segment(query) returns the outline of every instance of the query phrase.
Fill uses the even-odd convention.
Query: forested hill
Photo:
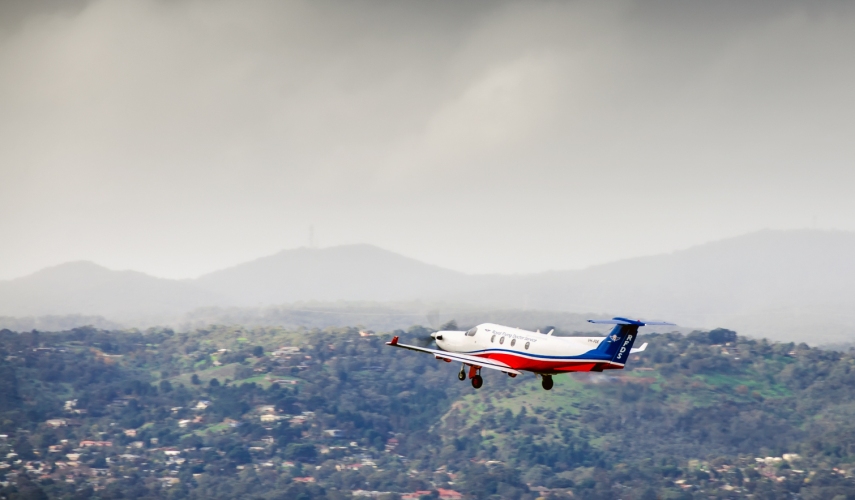
[[[480,391],[456,380],[457,367],[429,356],[388,348],[382,343],[392,333],[414,338],[427,332],[418,326],[408,332],[390,332],[388,335],[362,336],[354,328],[328,331],[213,328],[183,334],[159,328],[144,332],[83,329],[59,333],[0,331],[0,498],[113,498],[231,499],[396,498],[421,491],[416,496],[453,498],[455,491],[465,498],[754,498],[855,499],[855,356],[806,346],[737,338],[732,331],[648,334],[649,349],[632,357],[627,371],[594,375],[558,376],[553,391],[543,391],[533,375],[514,378],[489,372]]]

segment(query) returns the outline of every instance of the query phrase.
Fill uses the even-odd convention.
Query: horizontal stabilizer
[[[671,326],[677,326],[673,323],[661,321],[650,321],[636,320],[620,317],[616,317],[609,320],[588,320],[588,322],[598,324],[634,325],[637,326],[653,325],[662,326],[666,325]]]
[[[630,354],[631,353],[643,352],[646,348],[648,345],[647,341],[638,348],[633,348],[630,350]]]

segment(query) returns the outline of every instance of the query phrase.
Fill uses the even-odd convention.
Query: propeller
[[[414,339],[414,342],[417,346],[425,348],[431,347],[431,346],[435,339],[431,336],[419,336]]]
[[[432,347],[432,345],[435,341],[437,331],[451,330],[455,330],[459,329],[455,320],[451,320],[443,324],[437,330],[436,323],[438,322],[440,314],[438,310],[432,310],[427,315],[427,319],[431,327],[430,329],[422,327],[415,327],[410,330],[411,333],[416,333],[417,335],[414,339],[414,343],[420,347]]]

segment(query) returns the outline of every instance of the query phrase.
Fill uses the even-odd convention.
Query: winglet
[[[394,336],[390,343],[389,341],[386,345],[397,346],[399,338],[398,336]]]

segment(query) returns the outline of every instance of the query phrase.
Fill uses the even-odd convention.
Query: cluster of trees
[[[383,336],[361,337],[356,329],[318,330],[251,329],[219,327],[194,332],[74,330],[58,333],[0,331],[0,432],[9,436],[3,448],[23,460],[55,461],[48,447],[59,446],[68,454],[84,439],[111,440],[113,447],[81,450],[81,462],[90,468],[110,470],[111,480],[103,484],[57,481],[53,471],[36,478],[15,466],[0,471],[18,475],[0,490],[0,498],[35,498],[41,494],[57,498],[350,498],[354,489],[400,492],[452,488],[475,498],[533,499],[538,496],[590,498],[730,498],[752,493],[755,497],[854,498],[855,425],[848,416],[855,391],[855,358],[852,354],[743,338],[728,330],[647,335],[648,351],[634,358],[624,372],[562,377],[550,393],[542,392],[533,377],[511,379],[499,373],[485,373],[485,387],[478,392],[456,379],[456,369],[427,356],[386,348]],[[150,459],[146,467],[123,463],[117,456],[127,452],[148,453],[165,445],[181,449],[185,462],[176,468]],[[256,407],[272,404],[279,415],[309,415],[301,420],[261,423]],[[756,463],[755,457],[777,457],[797,453],[798,461],[777,461],[774,467]],[[170,471],[181,481],[167,488],[153,479]],[[271,352],[284,345],[300,350],[274,358]],[[69,425],[54,428],[44,423],[51,418],[67,418]],[[402,337],[424,337],[428,330],[416,326]],[[269,382],[283,377],[299,381],[294,385]],[[198,401],[209,401],[207,408],[194,409]],[[127,447],[133,443],[144,443],[142,451]],[[349,467],[369,460],[374,465]],[[293,480],[310,475],[313,482]]]

